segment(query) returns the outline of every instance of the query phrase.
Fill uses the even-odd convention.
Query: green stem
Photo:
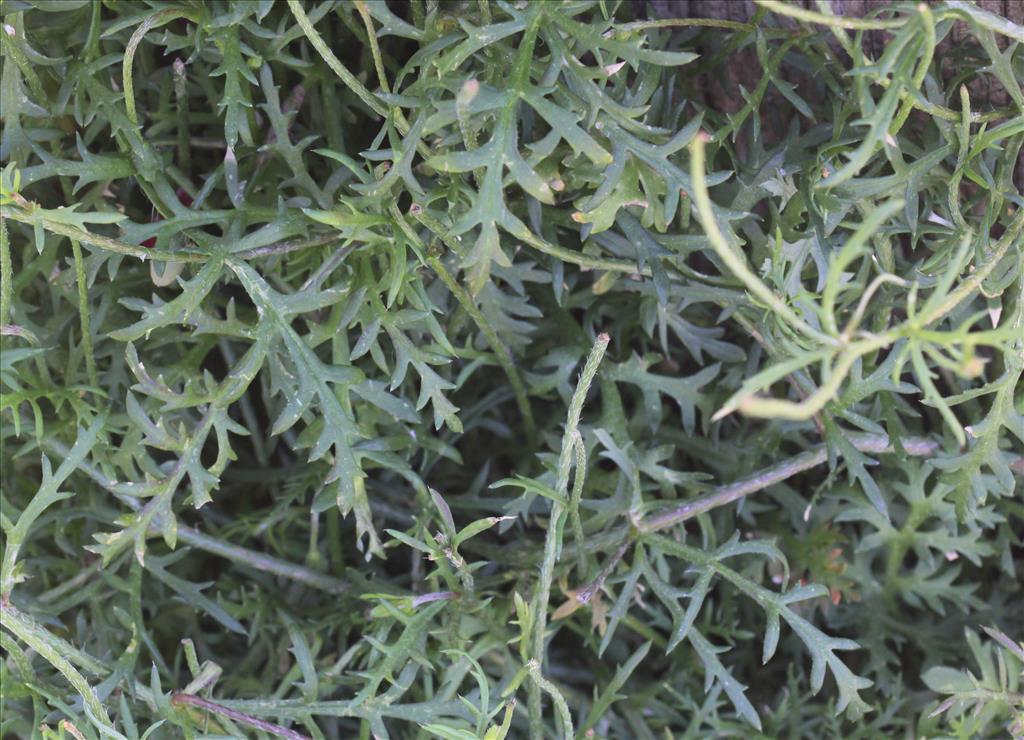
[[[624,23],[615,26],[615,30],[625,32],[658,28],[681,27],[698,27],[723,28],[740,31],[752,32],[758,30],[753,24],[730,20],[707,18],[668,18],[670,19],[648,20]],[[761,29],[766,32],[771,29]]]
[[[551,511],[538,583],[533,605],[534,627],[531,652],[536,663],[536,675],[542,678],[545,653],[545,637],[548,607],[554,568],[561,549],[565,507],[554,501]],[[567,494],[574,449],[577,441],[579,421],[585,399],[610,340],[608,334],[600,334],[594,343],[570,403],[557,469],[555,491],[564,499]],[[541,681],[533,681],[530,685],[529,700],[530,738],[543,738],[543,721],[541,703]],[[577,476],[583,475],[583,471],[577,471]]]
[[[49,632],[30,617],[8,603],[0,601],[0,611],[3,627],[41,656],[66,678],[82,698],[86,710],[95,724],[114,732],[112,723],[95,691],[85,678],[54,646]]]
[[[177,540],[198,549],[234,562],[241,566],[289,579],[328,593],[339,594],[349,590],[349,583],[323,573],[246,548],[229,544],[185,525],[178,525]],[[115,484],[94,466],[84,461],[77,465],[78,469],[102,487],[118,496]],[[41,444],[57,457],[68,456],[69,448],[55,439],[45,438]],[[134,509],[140,508],[138,502],[131,497],[117,496],[121,501]],[[159,527],[153,525],[154,534],[159,533]]]
[[[925,34],[924,53],[918,64],[912,79],[912,85],[913,89],[919,89],[923,83],[933,58],[936,41],[934,18],[926,4],[922,2],[918,6],[918,11]],[[889,129],[890,135],[895,136],[901,129],[915,107],[915,97],[908,92],[904,92],[902,106],[900,110]]]
[[[827,445],[821,444],[775,465],[766,468],[744,479],[719,487],[705,495],[663,512],[647,516],[636,526],[641,533],[655,532],[675,526],[708,511],[728,504],[824,463],[828,456]],[[894,451],[888,436],[882,435],[849,433],[847,438],[858,451],[874,454],[890,453]],[[938,451],[940,446],[938,442],[922,438],[904,438],[899,442],[908,455],[926,457]]]
[[[492,22],[492,17],[489,4],[489,0],[478,0],[478,5],[483,25],[490,25]]]
[[[482,332],[500,366],[508,378],[526,429],[528,443],[532,446],[536,440],[536,426],[525,385],[514,363],[511,351],[501,339],[494,327],[479,308],[473,298],[448,270],[439,256],[432,254],[422,244],[418,237],[402,216],[396,206],[392,205],[390,209],[391,214],[407,236],[418,245],[419,251],[424,254],[428,264],[442,281]],[[429,229],[426,219],[422,219],[423,210],[415,203],[408,212]]]
[[[536,427],[526,388],[518,371],[513,362],[511,352],[469,294],[448,271],[441,259],[435,255],[427,255],[427,262],[478,326],[490,346],[497,361],[502,368],[509,380],[526,429],[528,443],[532,445],[536,440]]]
[[[101,0],[92,0],[92,8],[89,31],[85,47],[85,51],[84,58],[87,63],[95,60],[100,55],[100,34],[102,9]]]
[[[709,138],[705,132],[700,132],[691,142],[691,174],[694,202],[696,206],[698,218],[715,252],[729,270],[735,274],[749,291],[801,333],[826,345],[835,345],[837,340],[813,328],[801,318],[748,267],[745,260],[729,244],[717,223],[708,192],[705,177],[705,145]]]
[[[737,409],[747,416],[798,421],[808,419],[823,409],[835,396],[846,377],[859,358],[876,350],[889,346],[898,336],[897,332],[891,331],[878,337],[861,340],[848,346],[840,352],[836,361],[827,373],[823,373],[825,379],[817,389],[797,402],[781,399],[752,395],[743,397],[719,410],[712,418],[717,421]]]
[[[10,322],[10,316],[13,294],[13,281],[14,277],[9,240],[7,229],[5,214],[1,214],[0,219],[0,326],[7,326]]]
[[[13,208],[3,207],[0,211],[0,216],[31,225],[40,224],[46,231],[68,237],[104,250],[135,257],[145,260],[149,259],[184,262],[202,262],[209,259],[209,255],[192,252],[175,253],[128,244],[119,240],[95,234],[71,225],[53,220],[33,212],[34,204],[28,203],[26,208]]]
[[[603,270],[648,276],[652,274],[649,266],[640,270],[635,262],[623,259],[594,257],[581,252],[577,252],[551,243],[534,234],[528,229],[520,229],[513,231],[512,235],[541,252],[557,258],[565,262],[575,264],[584,269]]]
[[[587,464],[586,457],[586,447],[581,435],[577,432],[574,442],[575,460],[575,473],[569,511],[572,523],[575,544],[577,548],[577,563],[579,574],[584,575],[586,565],[582,547],[584,540],[584,533],[579,509],[582,497]]]
[[[886,30],[900,28],[906,24],[907,20],[875,20],[822,14],[799,6],[775,0],[754,0],[757,4],[772,12],[806,22],[838,28],[853,30]]]
[[[370,15],[364,0],[354,0],[355,6],[365,26],[373,60],[381,89],[386,93],[390,93],[391,89],[387,78],[380,48]]]
[[[80,327],[82,335],[82,348],[84,353],[89,382],[92,387],[98,389],[99,385],[92,341],[87,281],[80,243],[72,238],[71,242],[75,267],[78,296],[78,307],[80,319]]]
[[[379,101],[373,95],[341,62],[330,49],[316,30],[298,0],[287,0],[289,8],[299,25],[310,42],[326,63],[338,76],[346,86],[350,89],[373,111],[382,117],[386,118],[388,114],[387,108]]]
[[[160,10],[147,17],[131,36],[125,50],[122,65],[122,70],[126,111],[129,119],[134,125],[138,126],[138,120],[134,94],[133,73],[134,58],[138,47],[147,32],[152,29],[180,17],[186,17],[197,22],[196,12],[192,10],[176,7]]]
[[[244,260],[290,253],[316,247],[325,246],[340,240],[337,233],[315,235],[307,239],[282,241],[234,253],[233,257]]]
[[[575,734],[568,704],[556,686],[544,678],[541,665],[531,660],[530,671],[532,682],[530,687],[535,687],[538,692],[542,691],[550,695],[556,711],[561,720],[563,727],[563,738],[573,738]],[[542,735],[530,733],[533,738],[541,738]]]
[[[12,60],[21,73],[36,103],[41,106],[49,106],[49,101],[42,86],[41,82],[32,65],[22,50],[12,39],[8,33],[4,32],[0,36],[0,47],[3,51],[3,56]]]
[[[103,565],[102,560],[95,560],[92,564],[80,570],[76,575],[45,592],[38,595],[36,599],[39,603],[44,604],[52,603],[70,591],[74,591],[80,588],[102,569]]]
[[[843,29],[855,29],[850,23],[873,23],[862,19],[854,19],[818,13],[774,0],[757,0],[761,8],[809,22],[828,26],[846,51],[854,58],[852,46]],[[914,96],[905,89],[900,95],[906,103],[932,116],[955,122],[961,120],[961,113],[952,109]],[[1019,110],[1011,106],[984,112],[971,114],[971,123],[980,123],[1007,119],[1019,116]],[[854,60],[857,66],[868,67],[875,62],[858,50],[862,57]],[[937,21],[953,16],[959,19],[959,15],[953,10],[945,10],[938,13]],[[886,89],[894,82],[886,76],[872,80]],[[926,71],[924,64],[917,69],[922,81]],[[933,25],[936,19],[928,10]],[[903,21],[892,21],[899,26],[903,25]],[[934,25],[930,31],[934,38]]]

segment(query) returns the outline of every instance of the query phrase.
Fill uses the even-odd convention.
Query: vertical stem
[[[924,51],[912,79],[912,89],[920,89],[933,59],[936,42],[936,36],[933,16],[926,4],[922,2],[917,7],[924,35]],[[894,136],[898,133],[909,117],[915,106],[913,95],[908,90],[904,94],[903,105],[890,127],[889,133]]]
[[[5,218],[0,217],[0,325],[6,325],[10,323],[10,315],[13,292],[13,272],[9,241]]]
[[[371,18],[368,10],[365,4],[364,0],[355,0],[355,6],[362,19],[365,26],[373,60],[381,88],[387,93],[391,92],[389,83],[387,79],[382,56]]]
[[[425,18],[426,12],[424,9],[424,0],[412,0],[411,4],[413,25],[421,30],[425,29]]]
[[[342,575],[345,569],[344,554],[342,547],[341,524],[341,514],[337,507],[331,507],[327,512],[327,530],[329,561],[328,570],[335,575]]]
[[[100,55],[100,25],[102,8],[101,4],[101,0],[93,0],[89,31],[85,47],[85,60],[90,63]]]
[[[133,72],[134,58],[137,50],[147,32],[170,21],[183,16],[194,18],[195,14],[191,11],[183,9],[171,7],[156,12],[147,17],[136,29],[130,38],[125,50],[122,62],[122,82],[124,89],[124,99],[127,116],[133,125],[138,126],[138,119],[134,91],[134,79]]]
[[[586,448],[581,435],[577,432],[575,436],[575,472],[572,495],[570,501],[570,515],[572,522],[575,543],[577,550],[577,563],[579,575],[584,577],[586,564],[583,546],[584,540],[584,534],[579,509],[581,501],[587,463],[586,458]]]
[[[545,638],[548,604],[554,568],[561,547],[565,516],[565,507],[555,501],[552,508],[538,584],[533,605],[534,619],[534,628],[532,649],[533,659],[536,663],[538,676],[542,675],[545,655]],[[597,338],[585,365],[570,403],[558,464],[555,490],[564,498],[567,492],[576,441],[579,434],[577,430],[585,399],[610,340],[608,334],[600,334]],[[541,685],[539,681],[530,683],[529,699],[530,738],[543,738],[543,720],[541,706]],[[577,471],[577,476],[582,475],[582,471]]]
[[[189,108],[187,92],[187,75],[185,64],[180,58],[176,58],[173,63],[173,80],[176,108],[177,148],[177,165],[186,177],[190,177],[191,169],[191,149],[189,141]]]
[[[94,388],[99,388],[98,379],[91,334],[91,322],[89,308],[87,278],[80,243],[72,238],[71,242],[76,276],[80,322],[82,337],[81,341],[85,359],[89,384]]]

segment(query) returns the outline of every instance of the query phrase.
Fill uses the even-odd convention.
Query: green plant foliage
[[[969,737],[1022,735],[1024,447],[1024,28],[966,1],[889,4],[860,19],[763,0],[751,22],[652,18],[641,1],[386,0],[5,0],[1,20],[0,342],[3,556],[0,565],[0,736],[82,738],[238,737],[351,738]],[[759,82],[722,110],[704,102],[738,57],[758,60]],[[885,40],[874,59],[865,33]]]

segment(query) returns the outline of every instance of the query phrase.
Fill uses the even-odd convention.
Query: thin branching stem
[[[677,525],[710,510],[726,505],[824,463],[829,455],[827,445],[822,444],[758,472],[739,481],[722,486],[707,494],[666,511],[647,516],[637,526],[638,531],[646,533],[663,530]],[[855,448],[862,452],[874,454],[892,453],[894,450],[887,436],[851,433],[847,436]],[[930,456],[940,449],[940,443],[922,438],[907,438],[899,441],[902,448],[908,455],[923,457]]]
[[[183,543],[234,562],[241,566],[288,579],[327,593],[340,594],[350,589],[348,583],[323,573],[246,548],[226,543],[189,526],[178,524],[177,537]],[[124,504],[136,511],[141,507],[134,498],[118,494],[116,484],[90,463],[83,461],[77,466],[79,470],[105,489],[117,496]],[[65,457],[70,449],[54,437],[42,440],[43,447],[56,456]],[[155,535],[160,533],[159,523],[155,522],[150,529]]]
[[[517,368],[511,351],[477,305],[475,300],[448,270],[439,255],[433,253],[423,245],[416,233],[411,229],[394,204],[390,210],[392,216],[408,238],[412,241],[425,256],[427,263],[443,282],[462,307],[478,326],[491,348],[495,358],[508,378],[526,429],[528,441],[532,446],[536,440],[536,427],[526,387]],[[417,204],[413,204],[408,213],[429,228],[429,221],[423,218],[424,212]]]
[[[221,716],[260,731],[285,740],[312,740],[309,736],[273,723],[258,718],[195,695],[183,693],[175,693],[171,698],[171,705],[183,705],[195,707]]]
[[[633,525],[588,537],[584,547],[587,553],[601,552],[630,540],[635,534],[662,531],[683,523],[701,514],[732,503],[822,464],[828,460],[828,448],[826,444],[820,444],[783,461],[760,470],[738,481],[720,486],[708,493],[671,508],[645,516]],[[871,454],[895,454],[899,452],[886,435],[850,432],[845,434],[856,450]],[[899,446],[908,455],[915,457],[930,457],[940,452],[942,445],[934,440],[918,437],[900,438]],[[1007,461],[1011,471],[1024,476],[1024,456],[1009,455]]]

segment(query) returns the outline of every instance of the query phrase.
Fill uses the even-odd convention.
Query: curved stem
[[[195,11],[177,7],[173,7],[158,11],[147,17],[133,33],[126,47],[122,63],[122,70],[126,113],[132,124],[138,125],[137,109],[135,103],[133,79],[133,66],[135,53],[145,34],[150,30],[180,17],[186,17],[194,22],[197,20]]]
[[[810,326],[780,297],[773,292],[746,264],[746,260],[731,247],[719,227],[712,208],[705,177],[705,146],[710,137],[704,132],[699,132],[690,144],[693,198],[697,211],[697,216],[714,251],[730,271],[741,281],[748,291],[771,308],[797,331],[826,345],[835,345],[837,340]]]
[[[326,44],[309,19],[298,0],[288,0],[288,6],[303,32],[331,70],[335,72],[345,85],[351,90],[375,113],[386,118],[388,114],[387,108],[346,68]]]

